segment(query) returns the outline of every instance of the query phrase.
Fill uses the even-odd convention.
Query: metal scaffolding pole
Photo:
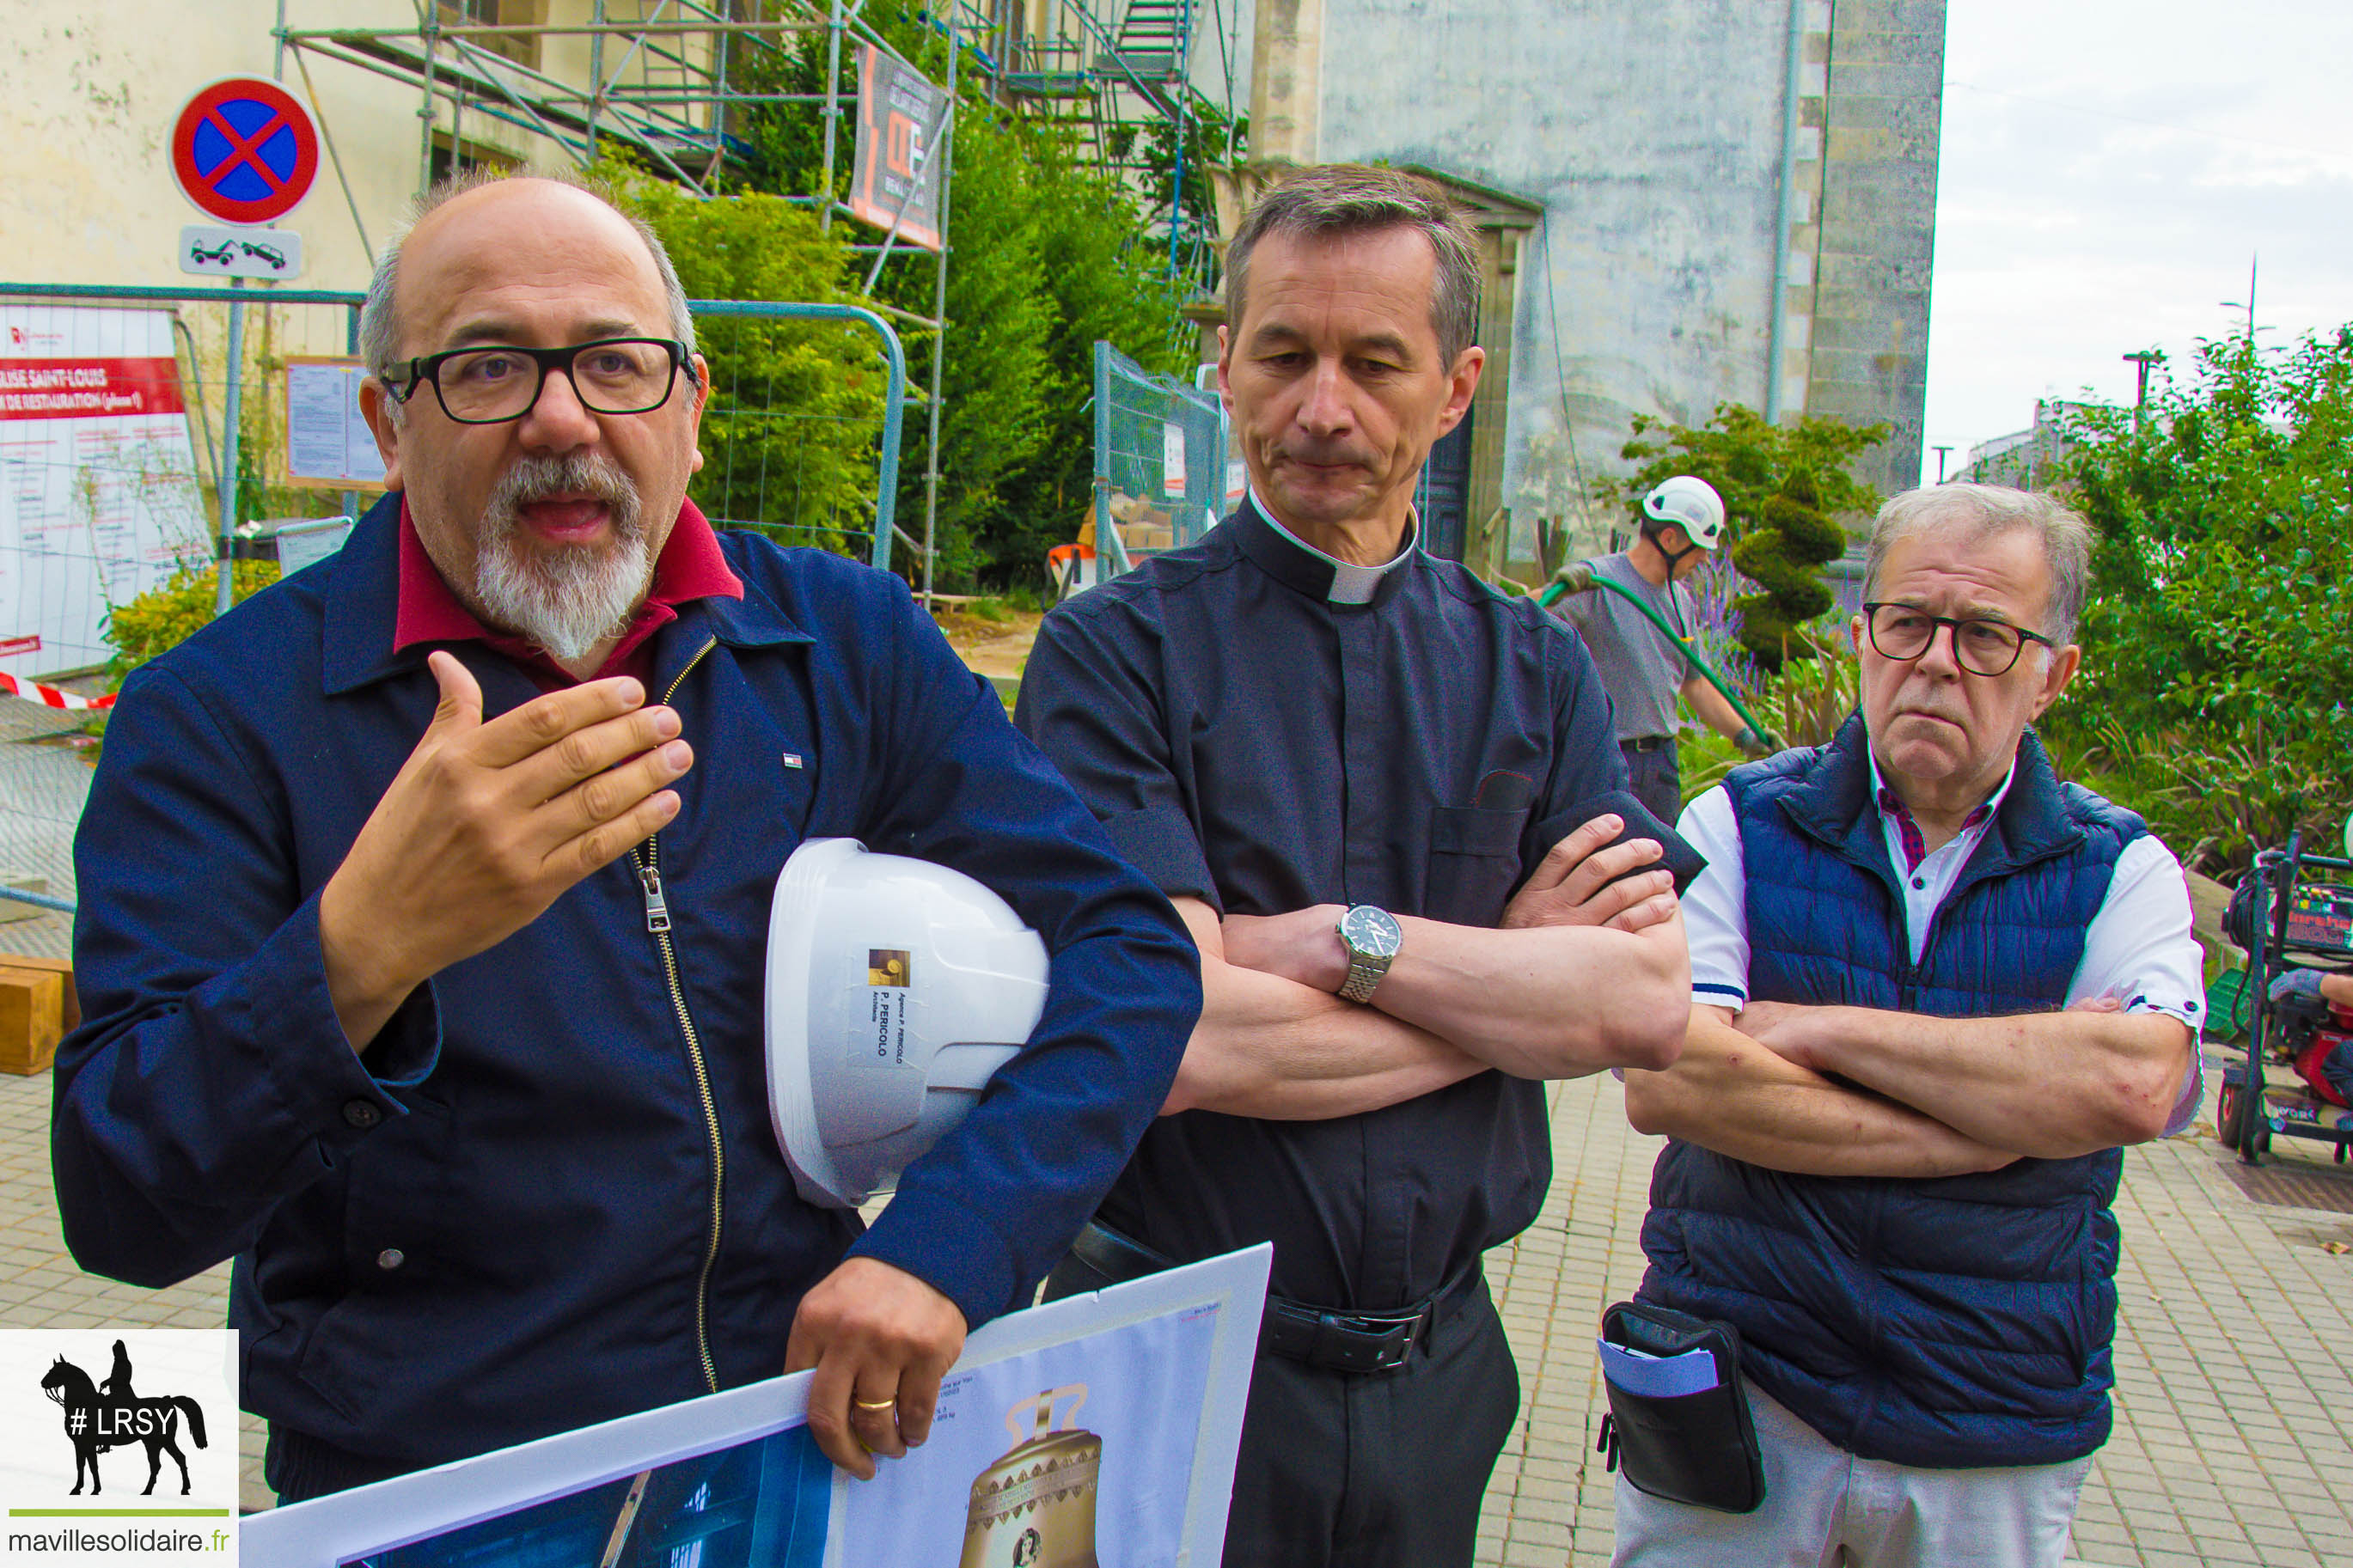
[[[593,89],[588,102],[586,133],[588,153],[592,161],[596,157],[597,115],[603,101],[603,61],[606,17],[605,0],[592,0],[592,23],[597,30],[590,37],[590,79]]]
[[[216,473],[218,523],[216,616],[226,614],[232,605],[239,470],[245,319],[243,279],[230,279],[222,456]]]
[[[634,18],[616,16],[607,0],[591,0],[570,20],[501,23],[441,10],[444,0],[419,0],[412,26],[298,26],[289,16],[293,0],[275,0],[278,61],[291,48],[306,74],[311,53],[419,89],[417,187],[430,185],[446,98],[453,159],[462,158],[465,130],[514,150],[540,138],[585,165],[618,146],[691,195],[703,195],[730,160],[742,168],[741,117],[759,103],[811,102],[823,113],[818,192],[786,198],[814,203],[822,230],[833,229],[845,143],[844,46],[868,47],[913,68],[856,0],[656,0]],[[965,0],[892,14],[891,27],[919,21],[947,38],[946,98],[952,110],[969,68],[991,100],[1014,115],[1064,121],[1083,98],[1093,133],[1082,141],[1104,172],[1154,208],[1169,200],[1168,265],[1179,271],[1200,247],[1187,245],[1183,199],[1201,176],[1186,142],[1200,94],[1189,79],[1198,0],[1139,7],[1131,0],[1052,0],[1035,36]],[[919,582],[927,603],[935,592],[942,468],[955,130],[952,111],[938,138],[938,213],[931,317],[873,300],[872,310],[934,333],[923,537],[894,531],[923,559]],[[825,30],[820,92],[738,90],[764,85],[746,72],[761,51],[782,61],[790,40]],[[1173,123],[1178,145],[1174,192],[1156,191],[1133,152],[1146,126]],[[865,285],[871,294],[899,240],[895,228],[876,243],[849,247],[873,262]],[[586,42],[582,53],[540,55],[541,43],[567,38]]]
[[[936,520],[940,469],[940,444],[944,387],[944,372],[948,328],[946,310],[947,271],[950,256],[950,203],[954,168],[955,110],[959,54],[955,13],[951,8],[946,20],[949,55],[947,73],[948,111],[939,154],[942,158],[938,209],[934,299],[935,326],[930,397],[923,567],[923,596],[927,611],[932,605],[936,563]]]
[[[424,64],[423,70],[423,94],[417,112],[421,122],[419,163],[416,189],[420,195],[431,185],[431,159],[436,112],[435,101],[438,34],[438,11],[428,5],[423,30]]]
[[[817,195],[821,232],[829,232],[835,203],[834,188],[837,152],[837,130],[839,112],[839,99],[842,17],[841,0],[828,0],[828,11],[821,187]]]

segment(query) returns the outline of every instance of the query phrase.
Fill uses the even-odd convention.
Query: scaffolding
[[[1100,10],[1079,0],[1016,0],[987,33],[986,60],[998,98],[1033,115],[1066,124],[1081,156],[1134,191],[1153,194],[1155,223],[1166,229],[1169,272],[1204,287],[1210,279],[1210,235],[1186,218],[1187,204],[1207,206],[1208,174],[1194,160],[1192,130],[1208,110],[1225,130],[1222,162],[1235,159],[1235,38],[1240,0],[1230,22],[1223,0],[1114,0]],[[1154,188],[1163,172],[1153,163],[1152,137],[1166,137],[1168,195],[1163,203]]]
[[[278,0],[277,76],[292,68],[315,106],[311,61],[368,72],[419,91],[417,188],[499,151],[468,141],[469,119],[550,144],[582,167],[617,147],[654,172],[701,195],[714,195],[753,151],[738,132],[754,106],[786,102],[816,105],[823,122],[820,190],[785,195],[816,208],[824,226],[857,214],[836,194],[857,99],[839,89],[845,47],[870,46],[921,74],[862,15],[866,0],[415,0],[414,19],[391,26],[300,26],[289,10],[301,0]],[[1190,140],[1207,108],[1233,121],[1232,41],[1223,0],[932,0],[923,18],[945,38],[947,102],[955,102],[960,71],[976,72],[983,92],[1011,112],[1063,126],[1077,157],[1121,184],[1144,205],[1155,242],[1165,232],[1170,275],[1210,283],[1210,237],[1186,216],[1189,179],[1197,205],[1204,171],[1191,167]],[[935,252],[906,246],[897,226],[851,249],[872,258],[863,284],[870,296],[891,259],[934,262],[933,308],[928,316],[875,302],[875,308],[933,338],[923,536],[896,530],[932,589],[944,363],[954,119],[924,142],[916,164],[939,160],[940,245]],[[828,67],[820,92],[759,91],[761,57],[776,55],[821,35]],[[370,239],[324,115],[322,139],[364,244]],[[1196,86],[1196,57],[1205,34],[1217,43],[1216,96]]]

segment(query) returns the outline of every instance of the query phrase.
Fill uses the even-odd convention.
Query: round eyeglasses
[[[493,424],[521,419],[534,408],[551,372],[566,374],[582,406],[596,414],[623,415],[650,412],[667,403],[681,367],[691,384],[699,384],[690,351],[681,341],[621,336],[547,350],[502,345],[462,348],[413,359],[385,379],[396,400],[409,402],[420,385],[429,383],[446,416],[460,424]],[[393,386],[393,378],[406,374],[406,386]]]
[[[1954,657],[1961,670],[1988,679],[2007,674],[2015,665],[2028,642],[2055,648],[2054,639],[2002,621],[1976,617],[1947,617],[1933,616],[1919,607],[1896,603],[1877,602],[1862,605],[1868,637],[1877,652],[1892,660],[1909,661],[1926,654],[1940,628],[1951,628]]]

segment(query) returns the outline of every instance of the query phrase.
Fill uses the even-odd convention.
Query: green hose
[[[1717,689],[1753,732],[1778,749],[1778,744],[1766,726],[1750,711],[1734,688],[1720,676],[1700,653],[1693,638],[1676,633],[1651,605],[1624,585],[1596,574],[1584,563],[1564,565],[1536,597],[1540,607],[1548,608],[1567,594],[1603,587],[1620,595],[1681,648],[1690,663]]]

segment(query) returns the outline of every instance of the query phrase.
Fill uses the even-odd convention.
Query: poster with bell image
[[[886,1496],[874,1488],[846,1488],[845,1532],[874,1563],[939,1563],[943,1568],[1129,1568],[1179,1562],[1200,1409],[1220,1309],[1208,1305],[1104,1330],[1088,1339],[954,1373],[945,1380],[923,1463],[964,1477],[964,1487],[929,1486],[911,1495]],[[935,1542],[956,1540],[959,1552],[942,1557]]]
[[[1263,1246],[999,1319],[976,1331],[944,1381],[931,1440],[860,1483],[825,1460],[805,1426],[810,1373],[769,1380],[246,1519],[241,1546],[245,1568],[535,1568],[553,1561],[620,1568],[1142,1568],[1215,1561],[1220,1550],[1271,1251]]]

